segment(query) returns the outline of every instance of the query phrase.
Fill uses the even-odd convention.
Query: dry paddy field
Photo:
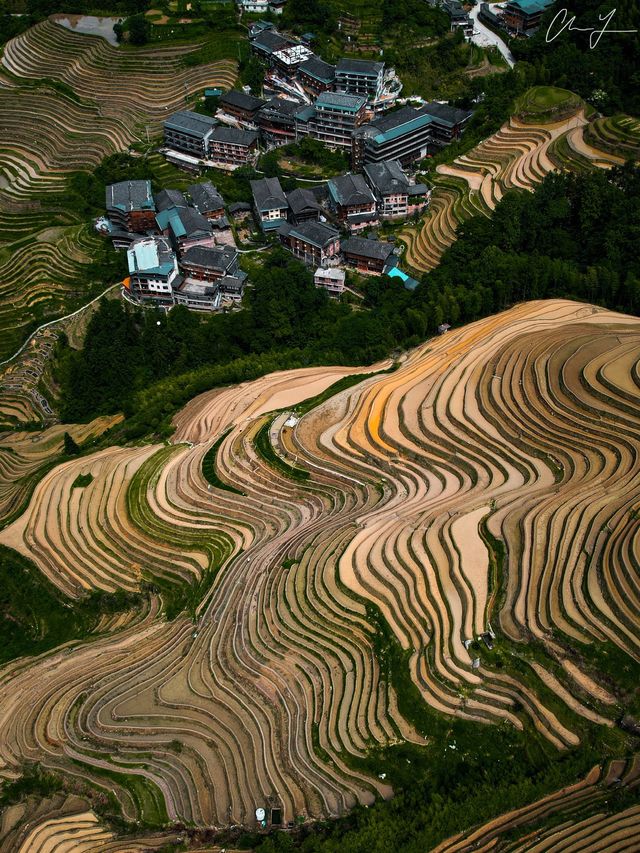
[[[42,22],[6,44],[1,57],[3,85],[0,89],[0,125],[3,131],[0,149],[0,330],[3,338],[2,355],[9,355],[22,342],[24,328],[39,305],[46,314],[62,314],[66,299],[82,284],[82,269],[92,260],[98,240],[59,200],[69,173],[94,167],[107,155],[127,149],[130,144],[157,132],[165,115],[184,106],[186,98],[209,86],[231,87],[236,75],[236,62],[228,59],[187,68],[182,61],[200,45],[117,49],[99,37],[75,33],[50,20]]]
[[[201,826],[252,825],[256,804],[279,805],[286,820],[340,815],[355,805],[393,794],[385,780],[353,769],[374,745],[426,742],[430,731],[417,731],[404,717],[376,653],[367,603],[376,604],[408,658],[411,677],[430,709],[487,725],[533,726],[551,749],[561,751],[581,743],[585,725],[612,728],[623,711],[615,685],[572,649],[606,641],[637,660],[640,656],[638,559],[640,550],[640,320],[563,300],[526,303],[448,334],[411,351],[393,372],[386,363],[291,421],[290,414],[303,401],[360,369],[314,368],[273,374],[253,382],[200,395],[176,415],[174,444],[111,448],[56,466],[37,484],[25,513],[0,532],[0,542],[28,555],[45,575],[72,598],[93,590],[136,589],[142,580],[210,582],[193,613],[167,622],[153,609],[143,620],[105,636],[0,669],[0,778],[15,779],[27,761],[100,787],[106,774],[127,820],[144,819],[153,801],[169,818]],[[494,838],[547,809],[565,810],[574,796],[585,806],[578,819],[510,850],[605,849],[575,847],[581,831],[594,842],[614,831],[612,816],[592,808],[606,784],[596,777],[478,831],[478,848],[455,840],[441,850],[493,849]],[[105,831],[83,807],[70,818],[51,810],[29,831],[46,835],[74,832],[90,840]],[[638,809],[629,809],[615,826],[616,838],[625,839],[638,828]],[[490,625],[497,636],[492,653],[476,640]],[[519,668],[498,664],[497,654],[518,656]],[[203,460],[213,453],[214,479],[203,477]],[[637,762],[611,776],[638,776]]]
[[[514,189],[532,190],[550,171],[581,171],[595,167],[607,168],[624,163],[626,159],[640,159],[640,136],[637,120],[624,116],[605,118],[589,123],[580,107],[573,114],[556,121],[535,122],[530,119],[526,122],[514,116],[497,132],[452,163],[438,166],[429,212],[417,229],[408,227],[399,234],[406,245],[405,260],[416,271],[428,271],[436,266],[445,250],[455,241],[458,227],[468,218],[478,215],[489,216],[506,191]]]

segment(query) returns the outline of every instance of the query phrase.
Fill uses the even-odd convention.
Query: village
[[[162,153],[170,164],[206,179],[216,170],[228,173],[250,165],[259,175],[261,154],[310,138],[348,158],[351,170],[320,181],[299,181],[295,189],[285,192],[277,176],[251,180],[252,205],[240,202],[227,204],[211,179],[193,183],[183,192],[167,187],[154,194],[149,180],[124,181],[106,187],[106,215],[97,222],[97,229],[111,238],[116,249],[126,249],[128,272],[122,287],[123,296],[136,304],[171,308],[174,304],[201,311],[227,310],[238,307],[249,279],[240,266],[240,255],[256,248],[239,236],[258,232],[267,246],[280,245],[313,270],[315,284],[334,298],[344,293],[347,269],[363,275],[390,275],[412,290],[418,281],[400,268],[401,249],[392,235],[379,240],[378,226],[420,217],[428,208],[432,191],[419,176],[419,163],[461,137],[473,113],[441,102],[401,99],[402,82],[383,61],[340,59],[334,67],[317,57],[308,45],[312,34],[299,41],[279,33],[272,23],[260,20],[248,29],[252,53],[265,65],[264,98],[255,97],[249,90],[205,90],[205,97],[214,97],[217,105],[215,116],[181,109],[164,120]]]

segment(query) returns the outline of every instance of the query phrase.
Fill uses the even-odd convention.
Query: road
[[[469,14],[474,24],[474,34],[472,38],[473,43],[481,47],[496,46],[511,68],[515,66],[515,58],[503,40],[491,30],[486,27],[478,18],[480,7],[480,2],[477,2]]]

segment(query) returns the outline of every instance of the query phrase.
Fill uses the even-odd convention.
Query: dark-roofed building
[[[184,251],[180,259],[180,266],[185,277],[203,281],[214,282],[227,275],[234,275],[238,269],[238,254],[235,247],[227,246],[202,247],[197,246]]]
[[[156,217],[157,226],[165,236],[169,237],[174,248],[179,254],[194,246],[214,246],[215,242],[213,231],[208,219],[193,208],[171,208],[159,213]]]
[[[220,126],[214,129],[210,137],[208,151],[210,159],[217,163],[221,163],[239,166],[249,163],[255,158],[258,148],[258,132],[250,130],[242,130],[234,127]]]
[[[315,196],[311,190],[303,188],[297,188],[286,195],[289,206],[289,221],[296,225],[306,221],[318,221],[322,208],[318,203]]]
[[[430,196],[430,191],[426,185],[411,183],[397,160],[379,162],[364,165],[364,177],[376,197],[378,217],[389,220],[406,218],[423,212],[429,204]]]
[[[179,285],[174,289],[173,296],[175,304],[183,305],[192,310],[209,311],[213,311],[219,308],[221,299],[220,289],[218,285],[203,281],[181,277]]]
[[[249,28],[249,39],[251,40],[255,38],[259,35],[266,30],[272,30],[276,27],[272,22],[261,20],[252,23]]]
[[[225,276],[218,281],[218,286],[222,300],[240,301],[242,298],[247,277],[247,273],[242,270],[238,269],[233,276]]]
[[[220,109],[243,122],[254,123],[256,114],[261,107],[265,105],[266,101],[240,91],[232,90],[221,97],[219,103]]]
[[[296,42],[282,35],[276,30],[265,30],[260,33],[250,42],[252,51],[262,58],[270,62],[273,53],[296,44]]]
[[[343,58],[339,60],[336,67],[335,82],[336,91],[354,95],[365,96],[368,103],[374,103],[380,98],[383,89],[384,73],[384,63],[375,61]]]
[[[149,180],[135,180],[116,183],[107,186],[105,191],[107,216],[114,226],[129,232],[143,233],[149,230],[155,230],[155,218],[156,208]]]
[[[272,231],[278,228],[287,221],[288,205],[287,199],[282,189],[278,178],[266,178],[250,181],[256,215],[261,228],[265,231]]]
[[[391,266],[394,258],[394,246],[390,243],[356,237],[352,237],[342,243],[342,251],[346,263],[361,273],[381,275]]]
[[[315,105],[315,114],[314,123],[311,135],[323,142],[330,147],[339,148],[350,150],[352,146],[352,137],[355,130],[361,125],[365,118],[366,99],[365,95],[355,95],[326,91],[317,98]]]
[[[442,0],[442,8],[449,15],[451,28],[452,32],[460,28],[467,37],[473,35],[473,22],[464,8],[460,0]]]
[[[307,221],[298,225],[284,224],[277,230],[280,241],[294,256],[308,265],[312,265],[316,267],[325,265],[332,259],[336,258],[340,250],[340,237],[337,229],[319,222]]]
[[[380,162],[387,160],[398,160],[401,164],[406,165],[427,155],[431,141],[431,117],[425,112],[406,105],[400,109],[382,116],[356,130],[353,135],[352,160],[352,168],[359,171],[365,163]]]
[[[188,192],[191,199],[196,210],[210,221],[221,219],[224,215],[224,200],[218,192],[216,187],[209,181],[188,186]]]
[[[339,222],[351,232],[355,232],[363,230],[377,224],[376,200],[371,190],[361,174],[348,174],[332,178],[328,181],[327,186],[331,205],[335,211]]]
[[[259,128],[264,143],[268,146],[280,146],[295,141],[296,135],[296,114],[303,109],[303,105],[296,101],[285,98],[275,97],[259,110],[256,116],[256,123]]]
[[[298,79],[303,88],[308,92],[317,96],[322,92],[332,89],[334,84],[336,68],[332,65],[323,61],[314,54],[304,62],[299,65],[298,70]]]
[[[509,0],[504,8],[503,15],[504,22],[509,30],[525,34],[533,32],[539,27],[543,14],[552,4],[554,0]]]
[[[464,131],[473,113],[469,111],[432,101],[423,107],[420,112],[431,119],[431,129],[432,143],[437,146],[443,146],[460,137]]]
[[[163,189],[157,193],[154,197],[157,212],[159,212],[172,207],[187,207],[188,204],[182,192],[176,189]]]
[[[168,306],[173,304],[173,287],[181,283],[175,254],[166,238],[158,236],[142,237],[132,242],[127,251],[127,258],[129,275],[124,284],[125,289],[134,300],[141,303],[148,302]]]
[[[206,157],[210,138],[216,123],[211,117],[190,111],[178,111],[164,121],[164,139],[166,147],[197,157]]]

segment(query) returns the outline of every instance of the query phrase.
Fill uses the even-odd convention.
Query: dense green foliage
[[[425,276],[413,294],[405,290],[397,279],[370,279],[366,293],[367,310],[354,310],[349,304],[329,300],[324,291],[314,288],[310,272],[283,251],[274,251],[253,275],[243,311],[202,318],[178,306],[166,316],[154,311],[143,312],[106,300],[91,320],[83,352],[62,348],[57,371],[62,385],[62,417],[70,422],[122,410],[131,416],[126,430],[129,437],[159,430],[173,412],[195,394],[215,386],[257,377],[270,370],[321,363],[369,363],[387,355],[395,347],[415,346],[445,321],[455,325],[485,316],[521,300],[563,296],[633,313],[640,308],[640,264],[637,247],[640,236],[640,170],[622,166],[607,173],[599,171],[582,175],[549,175],[534,193],[507,193],[490,220],[481,216],[463,223],[456,243],[446,252],[438,268]]]
[[[278,455],[270,441],[270,431],[272,420],[267,420],[259,430],[255,437],[254,444],[256,450],[261,457],[270,465],[286,477],[301,482],[308,480],[310,476],[307,470],[290,465]]]
[[[216,459],[219,448],[230,430],[227,431],[221,435],[207,452],[203,458],[202,463],[202,473],[207,482],[217,488],[237,494],[244,495],[244,493],[220,479],[216,466]]]
[[[512,41],[510,46],[516,58],[534,65],[538,83],[551,83],[571,89],[592,103],[600,110],[609,114],[621,111],[640,115],[640,39],[637,32],[617,34],[606,31],[596,45],[590,46],[590,32],[566,31],[553,38],[560,28],[558,23],[551,31],[551,41],[547,42],[547,32],[555,16],[563,9],[568,9],[567,22],[575,15],[575,27],[602,29],[605,22],[601,19],[615,8],[608,30],[640,30],[640,8],[636,0],[606,0],[558,0],[544,18],[541,28],[533,38]]]
[[[102,614],[110,614],[140,606],[141,596],[120,591],[113,594],[94,592],[80,600],[70,601],[28,560],[12,550],[0,545],[0,665],[20,656],[39,654],[71,640],[84,638],[94,629]]]

